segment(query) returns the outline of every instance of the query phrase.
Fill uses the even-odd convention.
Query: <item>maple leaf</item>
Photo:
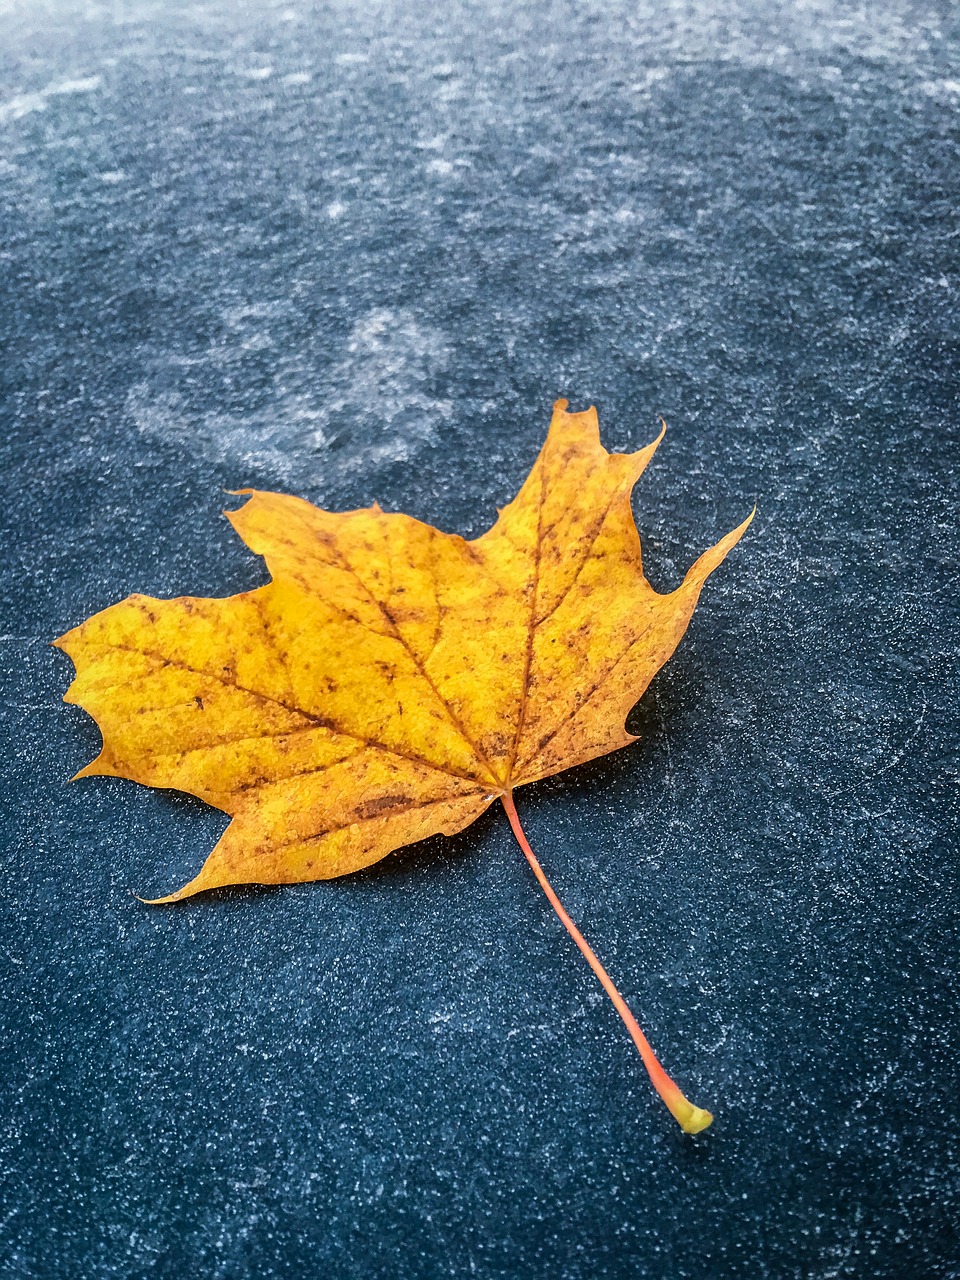
[[[169,903],[214,887],[247,883],[281,884],[336,877],[365,868],[396,849],[434,834],[459,832],[499,798],[537,878],[624,1019],[659,1092],[685,1130],[696,1133],[713,1118],[687,1101],[665,1073],[611,980],[555,896],[519,825],[512,790],[628,745],[625,716],[683,636],[707,577],[740,538],[752,516],[700,557],[675,591],[659,595],[646,580],[630,504],[631,490],[663,437],[633,454],[609,454],[600,443],[596,410],[570,414],[559,400],[541,453],[520,492],[483,537],[470,541],[378,508],[331,514],[295,497],[244,489],[249,501],[226,516],[251,550],[265,558],[270,584],[226,599],[130,597],[92,617],[54,642],[71,656],[78,673],[64,700],[84,706],[102,730],[102,752],[76,776],[111,775],[190,793],[229,814],[232,820],[195,879],[157,902]]]

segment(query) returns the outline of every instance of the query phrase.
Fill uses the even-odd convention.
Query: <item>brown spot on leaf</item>
[[[356,814],[360,820],[368,820],[383,814],[387,811],[403,808],[413,803],[409,795],[401,794],[397,795],[388,795],[361,802],[356,808]]]

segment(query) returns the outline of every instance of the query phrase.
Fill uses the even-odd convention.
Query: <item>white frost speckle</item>
[[[416,141],[415,146],[420,150],[442,151],[445,146],[447,141],[446,135],[439,134],[427,138],[421,137]]]
[[[418,322],[410,310],[376,309],[354,325],[343,357],[330,372],[329,381],[334,394],[322,407],[313,436],[314,446],[330,446],[340,439],[350,439],[350,468],[372,463],[410,458],[422,445],[435,439],[440,422],[452,417],[453,403],[431,397],[426,385],[431,376],[448,364],[449,351],[439,331]]]
[[[952,79],[944,79],[942,80],[930,80],[921,82],[919,87],[922,92],[931,97],[941,97],[945,95],[960,95],[960,80]]]
[[[58,82],[47,86],[39,91],[18,94],[0,104],[0,124],[10,120],[17,120],[33,112],[46,110],[47,100],[52,97],[93,92],[101,86],[103,80],[98,74],[84,79],[72,79]]]
[[[671,73],[669,67],[649,67],[639,80],[629,86],[630,92],[645,93],[654,85],[669,79]]]
[[[376,308],[355,323],[337,360],[327,367],[315,368],[307,357],[294,353],[278,359],[270,403],[243,415],[211,411],[191,416],[178,392],[154,393],[146,382],[137,383],[128,394],[127,408],[138,428],[145,435],[231,465],[240,484],[260,470],[289,481],[309,481],[328,473],[363,470],[379,464],[408,460],[433,441],[453,413],[453,403],[434,394],[431,384],[449,363],[450,351],[442,333],[404,308]],[[230,308],[223,316],[229,337],[212,347],[200,363],[227,366],[249,353],[272,345],[268,331],[275,304],[263,303]]]
[[[54,96],[92,92],[101,87],[102,79],[98,74],[87,78],[66,80],[58,84],[49,87],[42,91],[46,96]]]
[[[16,95],[0,105],[0,123],[10,120],[17,120],[32,112],[45,110],[47,105],[45,96],[41,93],[30,93]]]

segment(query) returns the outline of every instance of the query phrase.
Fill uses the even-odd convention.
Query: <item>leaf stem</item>
[[[530,846],[520,823],[511,791],[507,790],[500,798],[517,841],[550,903],[604,988],[627,1028],[638,1050],[654,1087],[675,1119],[686,1133],[695,1134],[709,1126],[713,1119],[711,1113],[690,1103],[663,1068],[633,1015],[601,963],[568,914],[551,886]]]

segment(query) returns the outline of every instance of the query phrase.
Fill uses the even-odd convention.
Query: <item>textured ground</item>
[[[614,3],[91,4],[0,2],[0,463],[2,717],[5,721],[0,1176],[0,1277],[291,1277],[550,1280],[960,1276],[958,1080],[956,675],[960,33],[953,4]],[[59,702],[71,669],[47,641],[127,593],[228,595],[263,578],[218,513],[226,487],[286,488],[339,510],[377,500],[455,531],[479,534],[528,471],[557,395],[598,407],[607,445],[636,448],[667,418],[672,429],[636,494],[648,574],[667,590],[697,552],[760,504],[754,527],[709,587],[686,640],[634,713],[640,745],[518,796],[544,866],[683,1086],[719,1118],[700,1140],[684,1139],[654,1098],[619,1022],[539,893],[498,811],[453,841],[432,840],[344,883],[218,893],[169,910],[146,909],[130,894],[166,892],[196,871],[224,822],[197,802],[107,779],[63,786],[98,746],[92,722]]]

